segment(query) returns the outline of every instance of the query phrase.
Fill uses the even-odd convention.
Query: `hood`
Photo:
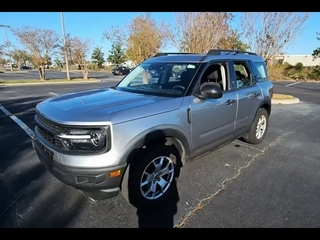
[[[45,100],[37,105],[37,110],[46,117],[58,123],[65,124],[82,124],[85,122],[88,124],[96,122],[105,122],[109,121],[114,124],[161,113],[174,110],[180,107],[182,99],[138,94],[120,91],[109,88],[106,88],[66,94]]]

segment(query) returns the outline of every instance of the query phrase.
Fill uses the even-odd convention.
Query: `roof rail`
[[[234,54],[232,55],[239,54],[244,54],[253,55],[257,55],[256,53],[244,51],[235,50],[231,50],[217,49],[212,49],[208,51],[207,55],[215,55],[230,54]]]
[[[191,54],[195,54],[193,53],[179,52],[171,52],[165,53],[167,52],[161,52],[163,53],[158,53],[152,57],[166,56],[171,55],[180,55]]]

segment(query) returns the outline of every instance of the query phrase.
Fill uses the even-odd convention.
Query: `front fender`
[[[132,160],[132,156],[133,156],[143,147],[151,143],[166,144],[167,142],[166,138],[171,138],[176,139],[179,141],[170,142],[175,145],[179,144],[178,149],[180,152],[185,152],[186,155],[188,155],[190,151],[190,146],[187,138],[180,130],[174,129],[169,126],[161,126],[163,127],[152,128],[145,131],[141,133],[131,140],[129,144],[131,146],[127,150],[121,157],[120,164],[128,163]]]

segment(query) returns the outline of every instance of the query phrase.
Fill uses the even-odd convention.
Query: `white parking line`
[[[51,92],[49,92],[49,94],[57,96],[58,94]]]
[[[14,115],[11,113],[5,108],[0,104],[0,109],[8,116],[20,126],[32,139],[34,136],[34,132],[24,123]]]
[[[284,86],[286,87],[290,86],[301,83],[299,82],[295,82],[287,85]]]

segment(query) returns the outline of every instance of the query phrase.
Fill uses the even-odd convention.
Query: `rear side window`
[[[252,62],[254,63],[253,65],[255,66],[252,66],[254,73],[258,78],[259,80],[259,78],[263,79],[267,79],[267,72],[266,67],[264,62]]]
[[[234,62],[234,67],[236,79],[235,78],[235,83],[236,83],[235,87],[238,88],[246,87],[251,85],[251,76],[248,66],[245,61],[236,61],[238,62]]]

